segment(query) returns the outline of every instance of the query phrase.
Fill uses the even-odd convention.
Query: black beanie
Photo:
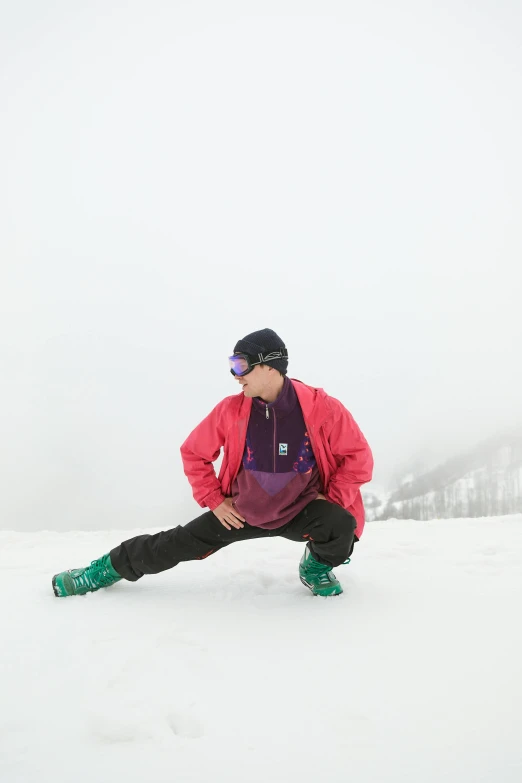
[[[237,342],[234,348],[234,352],[242,352],[256,357],[260,352],[264,355],[273,351],[277,351],[286,347],[282,339],[271,329],[266,328],[249,334]],[[265,362],[278,370],[282,375],[286,375],[288,364],[288,358],[279,358]]]

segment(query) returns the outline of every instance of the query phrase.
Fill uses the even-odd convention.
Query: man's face
[[[271,376],[274,370],[267,365],[256,365],[246,376],[236,376],[236,380],[242,387],[244,395],[248,397],[262,397],[264,392],[270,386]]]

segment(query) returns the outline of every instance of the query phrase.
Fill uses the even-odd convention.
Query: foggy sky
[[[236,341],[250,331],[270,326],[282,336],[289,350],[289,376],[323,388],[350,409],[375,452],[375,487],[384,487],[413,461],[436,462],[521,421],[522,77],[522,14],[519,2],[264,2],[69,2],[19,2],[0,6],[0,527],[18,530],[174,526],[204,512],[194,502],[178,456],[180,443],[217,402],[238,390],[226,363]]]

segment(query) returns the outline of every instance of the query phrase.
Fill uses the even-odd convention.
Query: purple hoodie
[[[320,476],[296,393],[289,379],[285,377],[284,385],[277,399],[271,403],[266,403],[260,398],[254,398],[247,431],[245,448],[239,472],[232,485],[232,496],[236,508],[249,525],[269,529],[281,527],[294,517],[322,491]]]

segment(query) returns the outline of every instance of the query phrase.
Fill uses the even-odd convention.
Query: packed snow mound
[[[59,780],[176,783],[202,782],[255,783],[328,780],[379,783],[519,783],[522,778],[521,718],[522,689],[520,600],[522,595],[522,515],[478,520],[394,521],[369,524],[350,564],[335,570],[346,591],[339,598],[316,598],[299,582],[297,569],[302,547],[279,538],[239,543],[212,556],[133,583],[124,580],[107,589],[83,596],[56,599],[50,580],[60,570],[86,565],[126,538],[148,531],[0,533],[1,644],[0,780],[10,783],[54,783]]]

